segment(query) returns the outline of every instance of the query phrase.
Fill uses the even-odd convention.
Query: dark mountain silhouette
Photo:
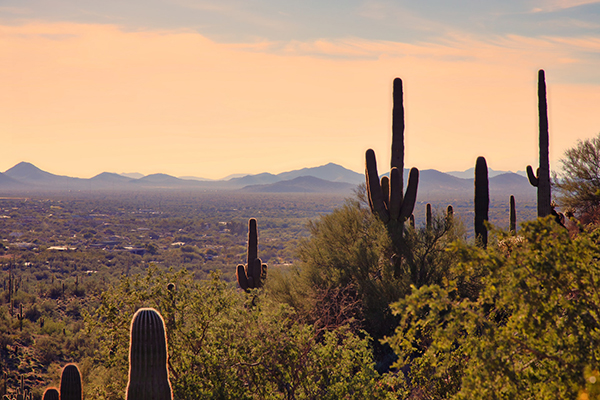
[[[97,182],[123,183],[130,182],[132,179],[119,174],[107,172],[103,172],[89,179],[92,181]]]
[[[335,182],[343,182],[355,184],[363,183],[364,179],[364,175],[345,168],[337,164],[329,163],[322,166],[310,168],[305,168],[298,170],[281,173],[277,175],[281,180],[289,180],[303,176],[313,176],[325,180]]]
[[[7,175],[3,173],[0,173],[0,188],[17,189],[25,189],[29,186],[27,184],[14,179]]]
[[[190,180],[186,180],[175,177],[167,174],[158,173],[145,176],[143,178],[132,180],[131,184],[135,186],[140,186],[148,188],[167,188],[171,189],[184,188],[198,188],[202,187],[202,182]]]
[[[264,173],[253,175],[247,175],[239,177],[234,177],[226,180],[231,187],[241,187],[249,185],[261,185],[270,184],[282,181],[287,181],[304,176],[310,176],[328,181],[337,182],[344,182],[354,184],[358,184],[364,181],[364,175],[358,173],[333,163],[329,163],[322,166],[289,171],[281,173],[275,175],[270,173]]]
[[[274,183],[283,180],[276,175],[268,173],[262,173],[255,175],[247,175],[242,177],[229,179],[228,184],[233,187],[242,187],[250,185],[258,185]]]
[[[444,200],[449,203],[453,201],[471,201],[474,195],[474,183],[473,179],[463,179],[435,170],[430,169],[420,171],[417,201]],[[511,194],[523,199],[529,200],[535,198],[536,194],[535,188],[530,185],[527,179],[519,174],[509,172],[505,173],[489,178],[489,187],[491,199],[499,199],[508,198]],[[408,172],[406,168],[404,175],[404,185],[407,186]]]
[[[111,190],[124,189],[127,185],[133,179],[114,173],[104,172],[89,179],[88,188],[93,188],[97,190],[102,189],[109,189]]]
[[[432,191],[440,191],[463,192],[473,188],[473,181],[468,179],[461,179],[439,171],[431,169],[420,171],[419,178],[419,191],[427,192]],[[408,178],[408,170],[405,170],[404,184],[406,186]]]
[[[355,172],[333,163],[317,167],[285,172],[277,175],[265,173],[215,181],[204,181],[178,178],[167,174],[154,174],[135,179],[118,174],[105,172],[88,179],[75,178],[57,175],[44,171],[27,162],[22,162],[0,175],[0,191],[59,191],[72,190],[83,191],[106,190],[157,190],[164,189],[175,190],[179,189],[190,190],[242,190],[247,192],[294,193],[346,193],[350,195],[355,186],[364,182],[364,175]],[[428,201],[432,199],[449,202],[456,201],[471,201],[473,196],[473,180],[460,178],[432,169],[420,171],[420,175],[417,201]],[[512,194],[520,198],[535,198],[535,190],[522,175],[511,173],[504,173],[490,178],[490,195],[495,198],[507,198]],[[408,168],[404,172],[404,187],[408,180]]]
[[[26,162],[21,162],[4,172],[5,175],[17,181],[32,186],[42,186],[52,190],[73,189],[79,188],[86,181],[85,179],[75,178],[52,174],[42,170],[30,163]]]
[[[14,179],[25,180],[40,180],[46,178],[52,178],[56,176],[40,169],[34,165],[30,163],[26,162],[21,162],[4,172],[5,175],[10,177]]]
[[[464,171],[450,171],[445,173],[459,178],[466,179],[474,179],[474,166]],[[494,170],[488,167],[488,178],[494,177],[508,173],[513,173],[509,171]],[[517,171],[517,175],[518,174],[522,176],[526,176],[526,172],[524,171]]]
[[[489,179],[490,189],[491,193],[504,195],[508,198],[511,194],[519,197],[532,198],[537,197],[537,188],[533,187],[529,182],[528,179],[519,174],[510,172],[508,173],[502,174]]]

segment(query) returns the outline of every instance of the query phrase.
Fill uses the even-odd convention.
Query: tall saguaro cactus
[[[447,227],[449,227],[453,226],[454,222],[454,213],[452,204],[447,206],[446,215],[446,223]]]
[[[488,170],[486,161],[484,157],[478,157],[476,161],[474,182],[475,192],[474,200],[475,218],[474,224],[476,241],[483,247],[487,247],[487,229],[484,222],[488,220],[489,206],[489,191]]]
[[[241,265],[243,264],[238,265],[236,274],[238,283],[241,288],[245,290],[253,288],[261,288],[267,273],[267,265],[262,263],[262,260],[258,256],[258,238],[257,221],[253,217],[248,223],[247,265]]]
[[[516,233],[516,204],[515,199],[513,195],[511,195],[510,197],[510,201],[509,222],[509,230],[512,234]]]
[[[430,203],[427,203],[426,206],[426,228],[427,230],[431,230],[433,225],[432,224],[432,208]]]
[[[527,166],[527,173],[529,181],[533,186],[537,187],[537,205],[538,217],[545,217],[551,213],[551,193],[550,178],[549,155],[549,138],[548,123],[547,102],[545,76],[544,70],[539,70],[538,75],[538,103],[539,125],[539,166],[536,177],[531,166]]]
[[[60,396],[61,400],[82,400],[83,393],[82,388],[81,375],[77,365],[73,364],[67,364],[63,369],[61,377],[60,386]]]
[[[374,150],[370,149],[366,151],[366,177],[367,193],[372,212],[390,227],[394,226],[401,237],[404,223],[413,212],[416,199],[419,175],[418,169],[411,168],[406,193],[403,193],[404,151],[404,132],[405,128],[404,117],[402,79],[395,78],[393,84],[392,140],[391,153],[391,167],[389,184],[385,176],[380,183]]]
[[[131,324],[129,362],[129,378],[126,400],[172,400],[172,391],[169,379],[167,365],[167,344],[164,321],[159,312],[152,308],[141,308],[135,313]]]

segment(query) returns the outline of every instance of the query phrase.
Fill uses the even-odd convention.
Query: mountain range
[[[18,193],[70,191],[88,192],[95,191],[185,190],[201,190],[206,191],[229,190],[257,193],[327,193],[350,194],[359,184],[364,182],[364,175],[350,170],[333,163],[311,168],[305,168],[276,174],[266,173],[242,176],[236,175],[228,179],[216,180],[205,180],[195,177],[176,177],[165,174],[153,174],[144,176],[138,173],[121,174],[105,172],[88,179],[56,175],[42,170],[29,162],[22,162],[0,174],[0,193],[20,192]],[[430,169],[420,171],[419,190],[419,198],[464,199],[473,197],[473,179],[461,177],[472,175],[471,170],[446,173]],[[513,195],[530,198],[535,196],[536,191],[522,174],[502,171],[490,171],[490,193],[492,197]],[[406,185],[409,170],[404,170],[404,181]]]

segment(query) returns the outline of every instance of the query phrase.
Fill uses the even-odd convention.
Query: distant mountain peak
[[[109,180],[122,181],[122,182],[130,180],[131,178],[126,177],[116,173],[108,172],[103,172],[89,179],[94,180]]]
[[[4,172],[7,173],[10,171],[27,171],[25,170],[34,171],[38,171],[45,172],[33,164],[25,161],[22,161],[17,164],[11,168]]]
[[[304,168],[297,170],[281,173],[276,176],[283,180],[290,180],[302,176],[313,176],[327,181],[336,182],[344,182],[354,184],[361,183],[364,179],[364,175],[348,169],[338,164],[331,162],[324,165],[308,168]]]
[[[31,163],[22,161],[11,168],[4,172],[4,174],[14,179],[20,180],[33,181],[38,181],[56,178],[60,176],[58,176],[42,170],[36,166]]]

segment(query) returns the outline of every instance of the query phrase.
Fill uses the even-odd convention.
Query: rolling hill
[[[182,190],[191,190],[216,191],[225,190],[252,193],[333,193],[350,195],[356,186],[364,182],[363,175],[333,163],[311,168],[304,168],[277,174],[265,173],[233,177],[227,180],[198,180],[193,177],[184,179],[161,173],[144,176],[139,173],[139,178],[108,172],[101,173],[89,179],[76,178],[49,173],[28,162],[21,162],[0,175],[0,193],[25,192],[30,193],[38,191],[48,192],[75,191],[85,192],[104,191]],[[469,201],[473,196],[473,180],[461,178],[450,174],[431,169],[420,171],[420,177],[417,201],[428,201],[432,199],[439,199],[445,201]],[[531,187],[526,178],[516,173],[497,173],[489,178],[491,198],[503,198],[512,194],[521,198],[531,199],[535,197],[535,188]],[[408,170],[404,170],[404,185],[408,178]]]

